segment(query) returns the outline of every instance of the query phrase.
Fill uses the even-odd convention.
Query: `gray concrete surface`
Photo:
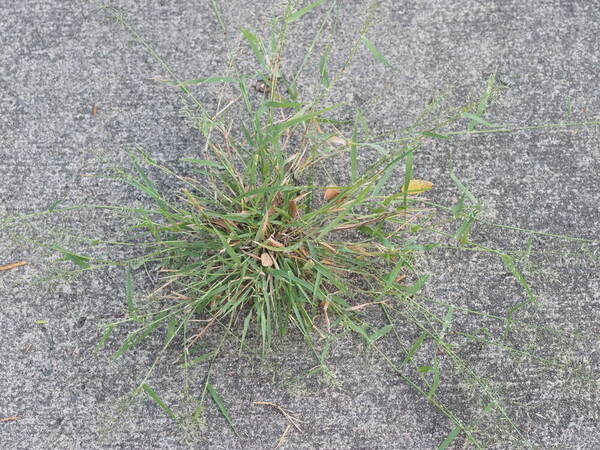
[[[333,346],[331,364],[339,385],[331,387],[320,377],[310,377],[289,387],[284,381],[309,370],[314,363],[293,339],[279,346],[266,364],[241,358],[230,348],[216,366],[214,382],[228,406],[240,436],[233,434],[214,406],[208,403],[202,432],[191,441],[152,403],[144,399],[109,428],[118,401],[136,385],[153,356],[156,342],[149,341],[116,363],[109,362],[110,349],[94,354],[98,323],[124,315],[123,274],[116,269],[90,274],[72,282],[33,284],[48,271],[50,255],[11,232],[0,230],[0,264],[26,259],[29,265],[0,274],[0,418],[18,415],[20,420],[0,423],[0,449],[183,448],[272,448],[286,426],[282,417],[270,409],[253,405],[252,401],[272,401],[290,410],[304,422],[303,433],[291,432],[283,448],[436,448],[451,428],[450,422],[421,399],[372,356],[361,354],[359,342],[340,340]],[[179,117],[180,102],[176,94],[150,80],[163,72],[130,36],[87,3],[44,0],[13,2],[0,0],[0,213],[3,217],[40,211],[56,200],[65,199],[65,204],[130,202],[136,199],[128,188],[81,175],[98,171],[97,151],[117,162],[124,160],[124,148],[138,144],[160,161],[175,164],[181,157],[196,156],[202,141]],[[534,123],[598,117],[600,111],[599,70],[600,3],[596,1],[389,1],[382,1],[369,37],[398,70],[386,70],[362,48],[332,98],[355,101],[370,111],[370,125],[379,130],[406,126],[439,87],[454,84],[456,95],[474,96],[494,69],[509,81],[510,87],[488,114],[496,122]],[[505,406],[531,444],[538,448],[598,448],[600,444],[598,382],[600,325],[599,246],[535,237],[529,281],[540,297],[539,307],[522,310],[518,318],[565,331],[565,336],[531,330],[516,333],[512,343],[540,355],[559,359],[582,370],[577,378],[514,353],[465,348],[463,354],[506,399]],[[597,240],[600,229],[600,146],[596,128],[489,135],[428,144],[416,158],[416,175],[436,183],[433,199],[451,205],[457,195],[447,174],[448,156],[453,151],[456,170],[486,207],[487,219],[503,224]],[[168,2],[113,1],[128,14],[129,20],[183,78],[205,76],[221,71],[228,58],[208,2],[180,1]],[[524,295],[495,257],[446,250],[426,254],[420,269],[432,275],[429,293],[442,300],[504,315]],[[282,7],[279,3],[230,1],[222,7],[225,20],[232,32],[240,25],[259,26]],[[53,225],[95,236],[111,236],[121,225],[102,215],[86,212],[59,219]],[[171,364],[162,364],[150,383],[172,407],[184,409],[181,373]],[[340,56],[347,50],[364,14],[363,1],[342,2],[338,47]],[[481,226],[474,231],[477,239],[504,249],[525,249],[527,234]],[[293,33],[288,64],[296,65],[316,23],[308,16]],[[469,399],[468,392],[448,389],[448,399],[459,411]],[[489,448],[513,448],[517,445],[492,432]],[[202,381],[200,370],[191,375],[192,394]]]

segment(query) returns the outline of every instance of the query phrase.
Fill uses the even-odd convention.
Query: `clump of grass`
[[[450,175],[459,190],[459,203],[447,210],[424,197],[431,183],[413,178],[413,155],[430,140],[445,140],[455,135],[533,129],[538,126],[495,126],[483,118],[489,102],[498,94],[493,74],[479,99],[441,112],[437,108],[444,98],[435,98],[412,126],[397,133],[373,136],[359,108],[353,121],[335,121],[336,105],[326,105],[331,87],[339,80],[359,45],[364,45],[378,63],[391,65],[367,38],[369,14],[348,59],[336,75],[328,72],[331,47],[319,58],[318,83],[311,98],[303,99],[297,85],[299,75],[313,51],[314,42],[297,73],[286,77],[284,59],[287,28],[325,2],[319,1],[302,8],[290,7],[272,23],[267,43],[249,29],[241,28],[241,35],[255,57],[258,73],[242,74],[233,58],[228,74],[193,80],[181,80],[115,10],[107,9],[161,64],[171,78],[161,81],[180,90],[186,100],[187,117],[204,138],[204,152],[197,158],[186,159],[188,175],[164,166],[140,149],[131,153],[131,169],[115,168],[113,175],[145,195],[151,203],[135,207],[113,206],[128,215],[137,236],[144,236],[139,256],[116,260],[89,257],[56,245],[51,246],[83,271],[112,264],[126,267],[127,319],[105,325],[100,347],[119,325],[134,324],[114,355],[116,359],[155,332],[165,332],[161,354],[174,343],[181,343],[184,366],[217,359],[223,340],[233,339],[242,350],[266,352],[280,336],[295,332],[313,348],[313,342],[339,332],[354,332],[406,382],[451,420],[452,428],[440,448],[446,448],[462,433],[473,446],[485,447],[477,430],[484,418],[494,414],[504,423],[506,432],[522,443],[527,442],[507,413],[495,390],[460,357],[449,335],[457,315],[474,312],[427,299],[420,294],[428,278],[414,267],[415,255],[439,245],[439,241],[423,242],[419,237],[422,231],[434,232],[446,239],[446,245],[496,254],[525,291],[525,298],[503,317],[476,312],[502,325],[505,335],[514,326],[528,327],[515,318],[515,312],[537,300],[512,255],[471,241],[470,230],[477,221],[481,205],[454,172]],[[473,417],[451,411],[439,394],[443,370],[455,370],[479,395],[483,406]],[[134,301],[134,271],[141,267],[156,271],[160,277],[144,309]],[[210,113],[193,92],[195,87],[216,83],[222,86],[216,111]],[[229,423],[234,426],[226,407],[210,380],[210,368],[195,417],[200,415],[205,395],[210,396]],[[146,393],[172,419],[179,419],[147,382],[158,358],[133,394]],[[222,338],[214,349],[197,356],[194,348],[211,330],[220,330]],[[398,362],[377,344],[385,338],[397,342],[404,356]],[[418,332],[417,340],[407,343],[398,334],[398,321]],[[178,188],[163,191],[150,174],[165,173]],[[314,39],[317,43],[334,6],[329,7]],[[377,308],[383,320],[374,323],[365,312]],[[427,346],[435,356],[428,362],[418,356]],[[316,355],[323,368],[328,344]],[[489,338],[485,344],[508,348],[498,339]],[[449,220],[455,227],[452,233],[441,231]]]

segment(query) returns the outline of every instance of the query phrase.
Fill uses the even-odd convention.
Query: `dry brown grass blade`
[[[359,246],[355,245],[347,245],[346,247],[351,250],[355,252],[360,254],[362,256],[371,257],[378,256],[382,253],[380,252],[370,252]]]
[[[269,406],[275,409],[283,415],[290,424],[300,432],[302,432],[301,427],[300,429],[299,423],[305,423],[292,415],[291,412],[286,410],[280,406],[272,402],[260,401],[256,401],[252,404],[258,405]]]
[[[192,300],[192,298],[188,296],[186,296],[180,293],[176,292],[171,292],[170,294],[163,298],[167,299],[179,301],[188,301]]]
[[[274,197],[268,211],[268,215],[272,215],[276,212],[276,208],[280,207],[282,202],[282,197],[281,192],[277,192],[277,193]]]
[[[19,262],[18,262],[1,266],[0,267],[0,271],[4,271],[8,270],[28,264],[26,261],[21,261]]]
[[[265,242],[266,245],[277,248],[282,248],[285,246],[282,243],[270,237]]]
[[[382,301],[378,302],[373,302],[365,303],[353,306],[349,308],[347,308],[347,311],[354,311],[364,309],[364,308],[369,306],[382,304],[386,304],[386,301]]]
[[[16,416],[12,416],[1,418],[0,419],[0,423],[2,423],[14,421],[19,420],[21,417],[14,415]]]
[[[187,346],[188,349],[192,347],[208,330],[214,323],[216,319],[215,316],[208,321],[207,325],[202,328],[196,335],[192,336],[188,339]]]
[[[269,208],[266,213],[262,223],[261,225],[260,234],[261,240],[263,236],[264,237],[267,231],[267,228],[269,224],[269,218],[271,209]]]
[[[288,423],[284,431],[281,436],[278,440],[274,449],[277,449],[281,447],[285,442],[287,435],[291,429],[292,428],[292,424]]]
[[[324,241],[320,241],[319,244],[323,246],[332,252],[332,253],[336,254],[339,252],[335,248],[326,242]]]
[[[290,215],[293,219],[296,219],[298,216],[298,210],[297,203],[295,199],[293,199],[288,201],[288,211]]]
[[[328,333],[330,333],[331,323],[328,314],[328,309],[330,302],[326,300],[322,304],[323,311],[327,328]]]

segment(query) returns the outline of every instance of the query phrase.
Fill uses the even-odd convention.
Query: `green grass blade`
[[[171,409],[167,405],[150,386],[145,383],[141,385],[142,388],[151,399],[173,420],[177,420],[177,417]]]
[[[207,360],[214,356],[215,354],[214,352],[210,352],[205,354],[204,354],[194,358],[182,364],[181,365],[182,368],[188,368],[194,365],[198,364]]]
[[[355,182],[358,177],[358,147],[357,142],[358,114],[357,112],[355,119],[351,137],[350,155],[351,173],[351,181]]]
[[[445,135],[429,131],[424,131],[420,133],[422,134],[421,135],[428,137],[429,137],[442,140],[446,140],[450,139],[450,136]]]
[[[481,118],[484,114],[487,107],[492,94],[495,83],[496,74],[492,73],[488,79],[486,88],[481,97],[478,106],[476,114],[477,117]],[[467,128],[468,132],[473,130],[477,121],[473,119],[471,119],[468,124]]]
[[[221,83],[219,82],[228,83],[236,83],[239,81],[238,78],[225,76],[214,75],[207,77],[180,81],[170,80],[160,80],[160,82],[171,85],[180,86],[188,86],[200,84]]]
[[[459,426],[455,426],[446,437],[442,443],[439,446],[437,450],[446,450],[455,440],[461,431],[463,429]]]
[[[392,67],[389,61],[385,58],[368,38],[364,35],[362,35],[361,38],[362,41],[366,47],[370,52],[375,59],[383,64],[388,67]]]
[[[510,255],[502,254],[501,259],[504,265],[511,273],[527,293],[527,299],[510,308],[507,315],[507,321],[503,336],[506,338],[512,326],[514,313],[516,312],[525,306],[536,301],[536,298],[523,275],[517,267],[514,260]]]
[[[58,209],[58,205],[59,206],[67,200],[65,199],[59,199],[55,201],[54,201],[47,207],[47,211],[49,212],[53,212]]]
[[[126,289],[126,296],[128,313],[130,318],[137,322],[141,322],[137,315],[133,295],[134,290],[133,285],[133,276],[132,269],[131,265],[128,265],[126,273],[126,281],[125,285]]]
[[[348,326],[354,331],[358,334],[368,343],[370,342],[370,337],[367,332],[365,328],[357,324],[354,320],[350,319],[347,322]]]
[[[408,197],[409,185],[412,178],[413,170],[413,153],[412,151],[406,156],[405,169],[404,179],[403,192],[403,208],[407,208]]]
[[[404,295],[409,296],[409,297],[414,295],[418,293],[424,286],[429,278],[429,275],[423,275],[417,279],[414,284],[408,287],[404,290],[403,291]]]
[[[204,167],[208,167],[219,168],[219,169],[224,168],[219,164],[215,162],[207,160],[190,158],[184,158],[183,161],[192,163],[196,165]]]
[[[524,277],[517,267],[514,260],[511,256],[506,254],[502,254],[501,259],[504,265],[513,275],[526,292],[530,299],[534,299],[534,295],[532,291]]]
[[[289,24],[296,21],[309,12],[315,8],[326,2],[328,0],[318,0],[294,12],[285,18],[285,22]]]
[[[370,336],[369,337],[369,343],[371,344],[387,334],[392,330],[393,326],[393,325],[389,324],[377,330]]]
[[[173,339],[175,335],[180,327],[178,327],[179,322],[177,318],[177,317],[174,316],[169,319],[165,336],[165,345],[168,345]]]
[[[116,325],[112,323],[107,325],[106,324],[104,332],[101,337],[96,346],[96,351],[97,351],[101,350],[104,346],[106,342],[110,337]]]
[[[422,332],[409,349],[402,363],[404,365],[410,362],[414,356],[423,344],[427,336],[425,332]]]
[[[437,390],[439,386],[441,381],[440,376],[440,371],[438,367],[434,366],[421,366],[418,368],[418,372],[423,374],[431,372],[433,373],[433,381],[429,390],[426,396],[427,399],[431,399]]]
[[[505,126],[506,125],[498,124],[493,124],[472,113],[467,112],[463,112],[463,117],[470,119],[471,119],[472,122],[476,122],[486,126],[486,127],[493,128],[501,128]]]
[[[240,27],[241,32],[249,44],[257,60],[264,69],[268,71],[269,69],[266,63],[264,52],[264,46],[259,38],[244,27]]]
[[[58,246],[53,246],[54,249],[59,252],[64,256],[63,260],[68,260],[70,261],[82,269],[88,269],[92,266],[89,264],[90,258],[85,256],[74,253],[67,250]]]
[[[329,88],[329,83],[330,85],[329,78],[327,65],[328,63],[328,57],[327,55],[323,55],[320,59],[319,68],[319,73],[321,82],[325,88]]]
[[[219,394],[210,383],[207,383],[206,387],[212,399],[223,416],[233,431],[237,433],[234,426],[233,422],[227,409]]]
[[[462,194],[466,195],[469,200],[474,204],[478,204],[477,200],[462,181],[455,175],[453,168],[451,168],[449,173],[450,177],[457,186]]]
[[[317,111],[310,112],[312,113],[303,114],[303,111],[299,111],[295,116],[279,124],[273,126],[269,128],[269,136],[270,140],[274,140],[282,133],[287,129],[299,123],[308,121],[317,117],[323,114],[339,107],[341,105],[337,104]]]

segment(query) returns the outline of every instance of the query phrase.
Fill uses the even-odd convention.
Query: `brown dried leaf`
[[[273,266],[274,263],[272,258],[268,252],[263,252],[261,255],[261,263],[263,267],[269,267]]]
[[[279,242],[272,238],[268,238],[265,243],[270,246],[273,247],[279,248],[283,248],[284,246],[285,245],[280,242]]]
[[[335,198],[336,197],[340,194],[341,190],[336,188],[326,188],[324,192],[324,196],[323,197],[325,201],[329,201]]]

